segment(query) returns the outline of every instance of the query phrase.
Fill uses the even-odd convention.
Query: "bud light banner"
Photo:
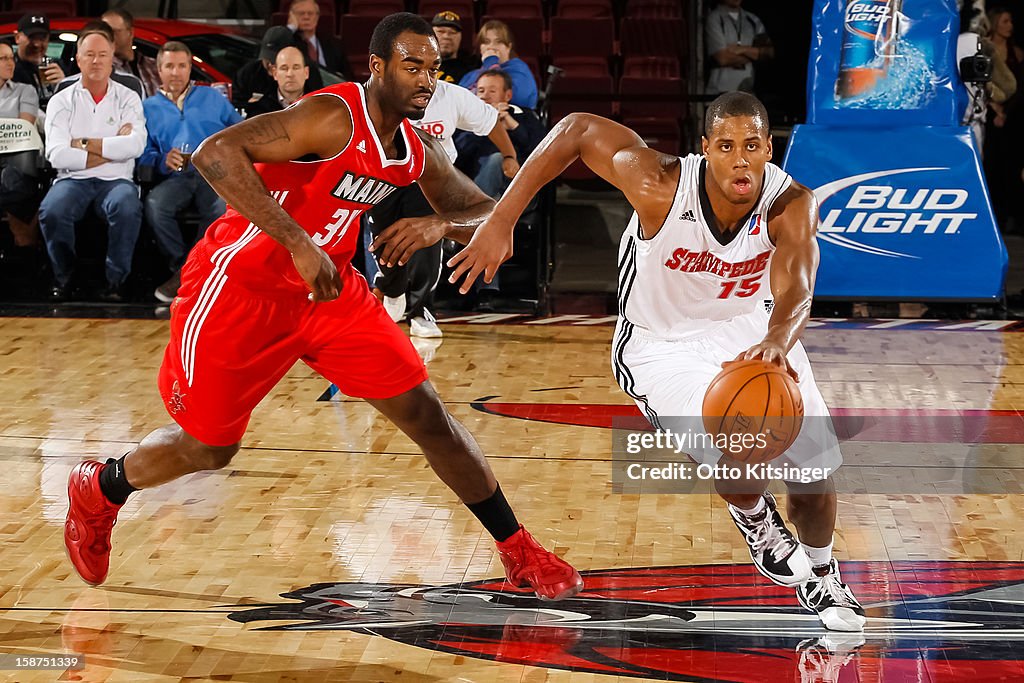
[[[955,0],[816,0],[808,81],[808,122],[827,125],[958,125],[962,114],[962,87],[958,75],[955,50],[959,21]]]
[[[820,223],[818,237],[821,255],[814,294],[824,297],[911,300],[981,300],[1001,297],[1007,265],[1007,253],[995,225],[978,158],[969,129],[962,127],[916,127],[859,129],[805,125],[794,128],[784,164],[786,171],[813,191],[819,204]]]

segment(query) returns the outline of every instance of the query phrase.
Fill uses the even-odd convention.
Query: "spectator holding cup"
[[[50,38],[50,23],[45,14],[34,13],[22,16],[18,23],[15,39],[17,50],[13,81],[30,85],[36,89],[41,109],[45,111],[50,98],[55,94],[57,85],[70,70],[69,66],[47,55]]]
[[[205,233],[205,229],[225,211],[225,203],[190,164],[191,153],[205,138],[241,120],[241,116],[221,93],[210,87],[198,86],[190,82],[192,55],[187,45],[177,41],[168,41],[157,53],[157,66],[162,86],[159,93],[147,98],[143,103],[148,135],[146,148],[139,160],[139,165],[152,167],[158,183],[148,194],[145,201],[145,217],[173,275],[156,289],[154,296],[162,302],[171,302],[176,295],[180,279],[179,271],[186,258],[189,248],[177,219],[177,214],[193,203],[199,213],[200,225],[196,240]]]

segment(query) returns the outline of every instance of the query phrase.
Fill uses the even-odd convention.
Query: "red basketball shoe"
[[[69,508],[65,524],[64,539],[69,559],[81,578],[88,584],[99,585],[106,579],[109,565],[111,531],[116,521],[116,515],[122,506],[110,502],[100,489],[99,474],[107,465],[91,460],[80,462],[72,471],[68,481]]]
[[[508,582],[517,587],[530,586],[541,600],[558,601],[575,595],[583,589],[583,582],[578,572],[569,564],[541,546],[530,533],[520,526],[519,530],[505,541],[496,543],[500,558],[505,568]]]

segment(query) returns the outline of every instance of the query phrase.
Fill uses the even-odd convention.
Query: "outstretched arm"
[[[308,98],[287,110],[258,116],[218,132],[202,143],[192,156],[192,162],[217,193],[234,208],[290,252],[300,275],[309,286],[316,301],[336,299],[341,287],[337,270],[324,252],[314,244],[309,235],[270,194],[253,164],[257,162],[283,162],[312,154],[326,159],[337,154],[348,141],[352,128],[351,117],[345,104],[335,96],[321,95]]]
[[[652,231],[648,238],[658,231],[671,204],[671,192],[666,195],[664,182],[677,162],[676,158],[650,149],[635,132],[610,120],[590,114],[574,113],[562,120],[553,128],[532,153],[500,200],[490,218],[477,231],[468,247],[450,260],[449,265],[455,268],[450,281],[454,283],[464,274],[468,276],[459,290],[465,293],[480,274],[485,272],[488,283],[496,269],[512,252],[502,258],[502,242],[511,240],[511,234],[517,220],[536,193],[546,184],[554,179],[578,158],[599,176],[621,190],[637,212],[645,232]]]
[[[480,190],[469,178],[454,168],[439,142],[426,135],[421,135],[426,153],[425,168],[418,182],[424,195],[437,214],[425,217],[402,219],[384,229],[375,239],[369,249],[377,255],[379,261],[387,266],[404,265],[417,250],[437,243],[440,239],[447,237],[463,244],[468,244],[476,230],[490,214],[495,202]]]
[[[809,320],[819,253],[816,237],[818,218],[817,202],[809,189],[794,182],[791,186],[776,202],[769,215],[769,235],[776,245],[769,275],[774,304],[765,339],[741,355],[739,359],[762,358],[766,361],[785,367],[795,376],[785,357],[798,340]]]

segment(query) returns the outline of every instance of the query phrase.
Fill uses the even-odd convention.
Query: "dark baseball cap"
[[[47,17],[42,14],[25,14],[18,20],[17,30],[29,36],[41,34],[50,34],[50,23]]]
[[[452,11],[443,11],[436,14],[432,21],[432,26],[438,27],[443,26],[450,27],[460,32],[462,31],[461,20],[459,15]]]
[[[261,42],[260,59],[272,62],[276,59],[277,54],[281,49],[291,46],[295,44],[294,36],[291,30],[285,26],[275,26],[268,29],[265,33]]]

